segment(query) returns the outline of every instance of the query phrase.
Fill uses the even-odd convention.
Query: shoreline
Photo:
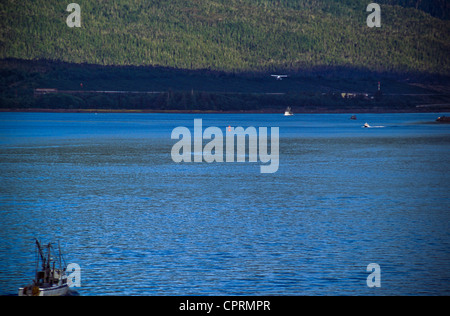
[[[283,111],[273,110],[270,109],[257,111],[218,111],[210,110],[212,111],[196,110],[155,110],[145,109],[141,110],[129,109],[57,109],[35,108],[2,108],[0,112],[29,113],[126,113],[147,114],[152,113],[171,114],[283,114]],[[315,109],[308,110],[304,109],[297,110],[294,114],[363,114],[404,113],[446,113],[450,111],[436,109],[432,110],[423,108],[416,108],[414,112],[413,109],[404,109],[400,110],[396,109],[391,110],[382,108],[371,109],[354,109],[354,111],[346,109],[339,110]]]

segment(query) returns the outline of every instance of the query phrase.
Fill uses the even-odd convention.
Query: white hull
[[[26,289],[28,290],[24,294],[24,288],[19,288],[18,296],[23,296],[63,296],[67,294],[69,290],[69,286],[66,284],[63,285],[59,286],[54,286],[46,288],[43,288],[39,287],[39,291],[34,290],[35,294],[33,295],[33,291],[31,287]]]
[[[285,112],[284,116],[291,116],[294,114],[287,112]]]

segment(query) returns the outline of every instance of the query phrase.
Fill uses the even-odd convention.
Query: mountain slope
[[[345,67],[378,71],[401,72],[422,72],[450,75],[450,21],[446,20],[448,10],[444,0],[441,11],[434,3],[442,3],[438,0],[430,1],[387,0],[378,2],[382,5],[382,28],[369,28],[366,24],[368,1],[354,0],[333,1],[325,0],[199,0],[143,1],[135,0],[95,1],[77,0],[81,8],[82,28],[69,28],[66,24],[68,2],[53,0],[21,1],[20,6],[15,0],[3,0],[0,5],[0,58],[43,59],[104,65],[149,65],[188,69],[210,69],[228,71],[298,71],[320,67]]]

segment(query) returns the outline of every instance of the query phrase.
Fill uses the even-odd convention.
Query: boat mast
[[[47,256],[48,256],[47,264],[47,268],[45,271],[46,276],[47,278],[47,282],[51,284],[53,283],[54,273],[54,265],[55,263],[53,261],[53,271],[50,264],[51,260],[51,244],[50,242],[47,246],[48,250]]]
[[[51,252],[51,244],[50,242],[47,246],[48,250],[48,255],[47,253],[48,257],[47,264],[47,268],[50,269]]]
[[[59,239],[58,241],[58,249],[59,255],[58,253],[59,265],[59,269],[62,270],[62,258],[60,244]]]
[[[38,240],[36,239],[35,239],[38,251],[42,261],[42,269],[45,270],[45,264],[46,260],[43,253],[41,246]]]

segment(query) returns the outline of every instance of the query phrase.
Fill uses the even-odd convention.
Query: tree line
[[[180,69],[207,69],[234,72],[259,71],[299,71],[320,66],[365,68],[375,71],[418,71],[442,74],[448,74],[450,63],[450,26],[447,1],[433,0],[379,0],[382,7],[382,28],[369,30],[365,22],[367,1],[359,0],[330,1],[326,0],[280,0],[140,1],[78,1],[81,8],[82,28],[68,28],[65,22],[67,2],[56,0],[25,0],[19,5],[14,0],[5,0],[0,3],[0,9],[2,13],[0,37],[0,58],[39,59],[105,65],[155,65]]]

